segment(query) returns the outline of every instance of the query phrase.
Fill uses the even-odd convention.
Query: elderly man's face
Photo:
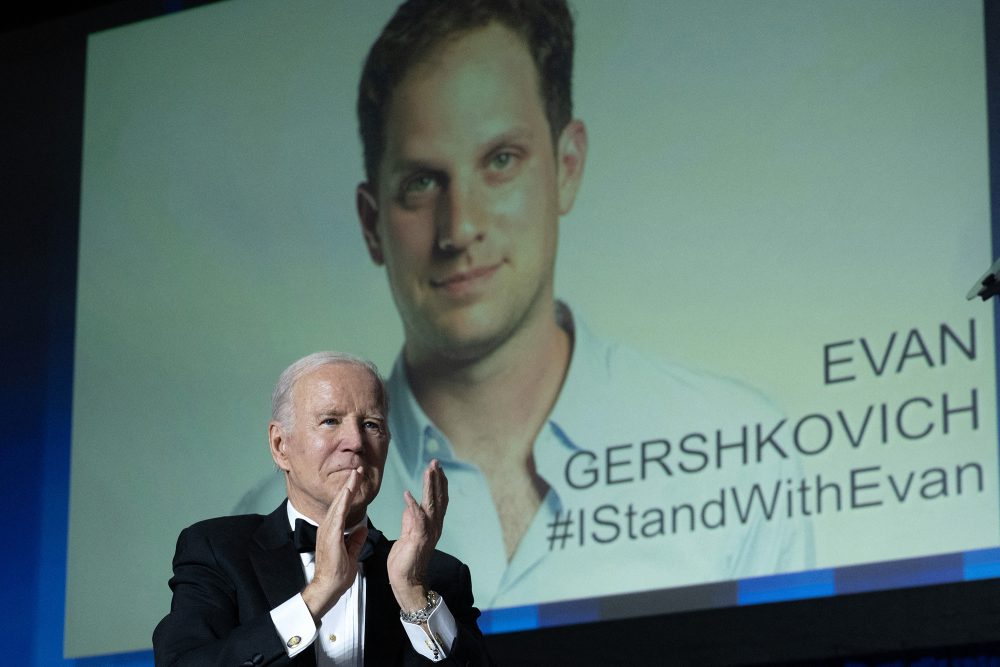
[[[389,441],[387,418],[380,400],[379,383],[366,368],[350,363],[336,363],[322,366],[300,378],[291,391],[293,419],[291,427],[273,422],[270,427],[271,454],[277,465],[287,473],[288,497],[296,508],[317,522],[321,522],[327,510],[349,478],[352,470],[362,467],[363,472],[348,519],[349,523],[360,521],[367,506],[379,492]]]
[[[553,278],[559,216],[570,209],[582,166],[585,137],[581,123],[572,123],[554,151],[534,63],[523,40],[505,27],[495,24],[456,36],[414,66],[394,90],[385,121],[385,151],[379,171],[378,190],[367,184],[359,188],[358,208],[372,260],[386,265],[390,285],[406,331],[407,351],[469,358],[496,348],[521,327],[539,317],[553,318]]]

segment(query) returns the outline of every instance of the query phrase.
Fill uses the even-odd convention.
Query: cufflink
[[[426,638],[424,640],[425,645],[430,652],[432,652],[435,661],[440,659],[440,654],[439,649],[430,639]]]
[[[293,636],[287,640],[286,645],[289,648],[293,648],[298,645],[302,641],[300,636],[296,635],[297,636]]]

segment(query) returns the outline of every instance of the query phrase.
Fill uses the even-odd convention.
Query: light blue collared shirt
[[[708,469],[695,474],[680,475],[677,453],[679,439],[691,432],[704,433],[708,441],[718,431],[723,441],[739,441],[745,432],[746,450],[752,460],[754,423],[775,424],[781,416],[758,393],[734,382],[652,361],[627,348],[600,341],[574,320],[566,305],[557,304],[560,324],[574,339],[572,359],[560,395],[533,446],[534,464],[549,489],[508,563],[503,533],[487,480],[478,466],[457,458],[447,437],[427,416],[411,391],[401,354],[389,378],[391,445],[380,495],[368,509],[377,526],[399,526],[405,488],[420,499],[423,471],[432,459],[438,459],[449,480],[449,507],[439,548],[460,558],[471,567],[476,603],[486,609],[702,583],[806,569],[814,565],[811,525],[801,518],[763,517],[761,513],[739,522],[729,496],[723,497],[726,524],[712,529],[716,500],[736,485],[745,493],[758,480],[762,489],[773,489],[775,480],[799,474],[797,463],[790,459],[741,464],[739,451],[725,450],[722,470]],[[664,444],[649,445],[646,466],[642,466],[642,442],[667,440],[674,450],[660,461],[672,470],[668,476],[656,458],[664,452]],[[690,531],[685,523],[688,505],[709,520]],[[572,516],[566,540],[552,528]],[[584,472],[586,462],[601,470],[595,473]]]

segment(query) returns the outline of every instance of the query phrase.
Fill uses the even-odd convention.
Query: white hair
[[[294,412],[292,405],[292,394],[295,384],[305,375],[326,365],[347,364],[358,366],[369,371],[378,384],[380,404],[384,412],[388,414],[388,394],[384,380],[373,362],[345,353],[330,351],[322,351],[313,353],[294,362],[283,371],[279,377],[272,394],[272,420],[280,423],[286,428],[292,428]]]

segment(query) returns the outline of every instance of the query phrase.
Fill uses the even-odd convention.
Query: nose
[[[360,453],[364,448],[363,428],[362,424],[352,419],[346,419],[342,425],[340,432],[341,437],[338,444],[338,450],[356,453]]]
[[[481,241],[485,236],[487,217],[483,208],[482,198],[473,185],[462,185],[456,179],[451,182],[447,192],[436,212],[436,245],[438,250],[445,253],[460,253],[476,242]]]

